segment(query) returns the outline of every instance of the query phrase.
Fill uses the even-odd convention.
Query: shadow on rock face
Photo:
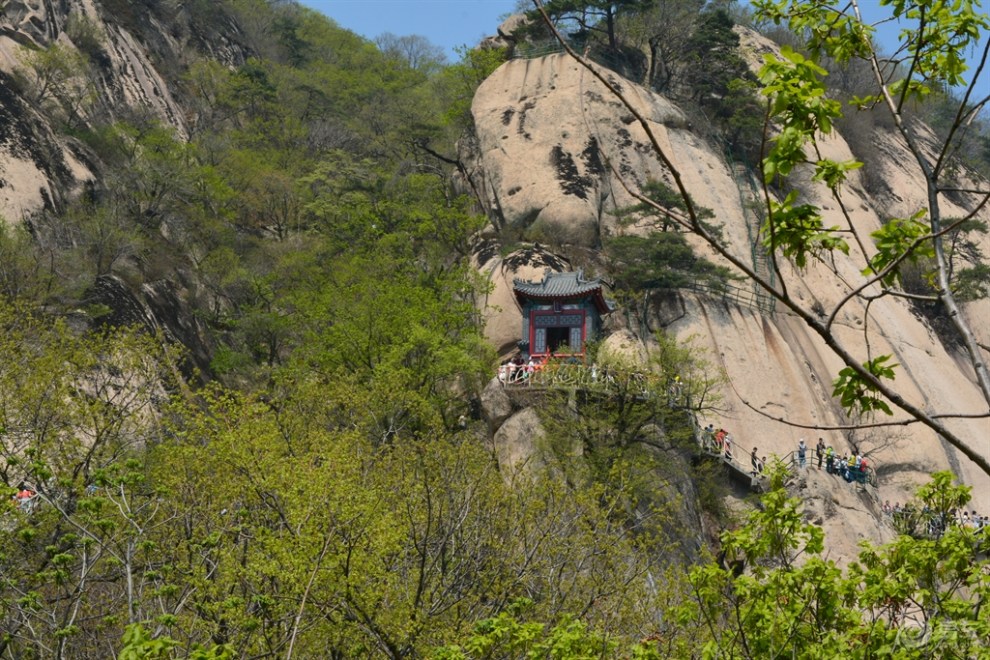
[[[570,269],[570,264],[567,260],[544,249],[537,243],[530,247],[519,249],[504,258],[502,266],[503,272],[507,270],[514,271],[524,266],[549,268],[558,272]]]

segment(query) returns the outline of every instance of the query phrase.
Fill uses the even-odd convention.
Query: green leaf
[[[836,250],[848,254],[849,247],[846,241],[836,234],[838,227],[824,228],[818,208],[809,204],[794,205],[797,195],[797,191],[793,191],[781,202],[771,201],[770,211],[761,231],[765,247],[771,250],[780,250],[785,257],[793,259],[795,266],[803,269],[807,264],[808,257]]]
[[[833,383],[833,391],[832,396],[838,397],[843,408],[848,411],[857,410],[862,414],[867,414],[879,410],[890,416],[893,413],[888,403],[877,394],[879,390],[867,377],[851,367],[847,366],[841,370]],[[863,367],[876,378],[893,380],[895,376],[894,369],[898,364],[886,365],[892,356],[888,355],[883,355],[863,363]]]
[[[869,266],[861,272],[865,275],[876,275],[889,268],[891,269],[880,279],[884,286],[891,286],[901,280],[899,264],[904,262],[915,263],[921,259],[934,257],[934,244],[927,238],[931,227],[919,220],[928,212],[922,208],[908,219],[893,218],[878,230],[872,233],[877,251],[869,261]]]
[[[835,189],[845,181],[847,172],[863,167],[863,162],[854,160],[852,161],[839,162],[826,159],[816,162],[815,173],[812,180],[823,181],[830,189]]]

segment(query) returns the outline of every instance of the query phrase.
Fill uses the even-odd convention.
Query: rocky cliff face
[[[183,64],[203,53],[227,64],[243,62],[247,52],[238,44],[236,24],[220,15],[212,16],[209,25],[222,28],[207,35],[201,34],[197,18],[183,2],[150,3],[147,7],[120,0],[8,0],[0,11],[0,217],[15,223],[43,208],[59,208],[63,200],[77,193],[81,185],[95,176],[95,166],[82,146],[52,128],[61,119],[52,115],[49,99],[62,94],[66,103],[85,101],[111,118],[135,114],[153,116],[183,136],[187,133],[187,119],[175,96]],[[42,53],[58,52],[58,57],[48,61],[40,74],[29,64],[30,59]]]
[[[205,56],[228,65],[242,64],[248,54],[235,22],[220,11],[218,3],[155,2],[142,4],[119,0],[11,0],[0,4],[0,221],[15,225],[45,211],[59,211],[100,176],[100,164],[86,145],[70,136],[87,127],[94,116],[102,123],[137,117],[154,119],[186,138],[190,119],[179,100],[182,71],[194,60]],[[162,280],[131,290],[109,275],[98,280],[89,292],[93,302],[108,305],[113,311],[107,320],[143,324],[190,348],[191,363],[203,370],[208,366],[210,351],[202,321],[191,314],[186,304],[188,282]]]
[[[650,179],[670,181],[633,116],[585,69],[561,53],[533,60],[510,60],[481,85],[471,106],[477,134],[461,148],[474,189],[481,190],[494,235],[507,242],[521,236],[592,249],[619,230],[610,212],[633,202],[625,186],[636,188]],[[707,419],[732,431],[738,446],[785,456],[795,449],[801,436],[813,447],[820,435],[839,452],[866,451],[878,466],[881,487],[871,498],[903,500],[932,470],[951,469],[973,487],[977,508],[990,509],[990,480],[933,433],[919,425],[850,432],[805,431],[776,420],[782,418],[804,425],[840,426],[851,422],[831,396],[832,382],[842,364],[800,319],[781,310],[770,314],[730,301],[682,292],[678,305],[653,305],[643,321],[633,322],[610,342],[646,336],[661,328],[682,338],[691,338],[728,377],[721,411]],[[929,411],[984,412],[986,406],[960,349],[944,346],[929,323],[903,301],[886,297],[873,302],[868,323],[863,305],[844,305],[837,318],[840,339],[865,356],[867,340],[875,353],[893,353],[898,364],[897,383],[909,400]],[[663,150],[672,157],[696,203],[713,209],[735,256],[750,261],[753,229],[745,208],[748,191],[721,153],[694,133],[690,119],[667,99],[606,71],[648,121]],[[891,195],[881,200],[868,194],[856,175],[843,193],[853,224],[866,234],[881,226],[881,215],[906,217],[926,204],[924,182],[902,166],[912,158],[901,143],[891,135],[877,143],[884,154],[880,173]],[[837,255],[834,265],[814,264],[801,273],[784,264],[784,276],[798,301],[825,310],[833,309],[847,290],[843,282],[858,279],[863,256],[854,246],[849,256]],[[493,281],[489,334],[495,346],[511,349],[519,331],[519,313],[510,293],[512,276],[532,277],[534,273],[491,252],[479,256],[479,266]],[[853,552],[855,535],[881,540],[888,534],[876,520],[874,507],[861,506],[841,492],[842,506],[819,506],[821,519],[838,547]],[[983,418],[954,420],[951,426],[974,450],[990,455],[990,423]],[[982,301],[970,304],[966,312],[982,342],[990,340],[990,305]],[[844,224],[836,205],[810,185],[801,192],[824,209],[826,226]],[[829,158],[851,159],[847,143],[838,135],[825,143]],[[961,217],[965,209],[943,199],[945,217]],[[981,254],[990,255],[990,243],[982,237]],[[824,493],[816,478],[812,492]],[[990,211],[983,209],[980,218],[990,220]]]

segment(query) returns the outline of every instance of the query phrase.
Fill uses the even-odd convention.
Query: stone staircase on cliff
[[[726,149],[726,157],[730,165],[734,181],[739,191],[740,205],[743,212],[753,271],[764,281],[775,287],[776,276],[769,254],[760,239],[760,233],[764,220],[760,195],[760,189],[748,167],[733,160]],[[744,287],[727,282],[714,284],[702,281],[695,281],[686,288],[727,301],[742,307],[748,307],[766,315],[771,315],[775,312],[776,299],[754,281]]]
[[[752,265],[756,274],[771,286],[775,286],[776,277],[769,253],[760,239],[760,232],[765,220],[760,187],[749,167],[732,159],[727,150],[726,155],[736,185],[739,192],[740,204],[743,212],[748,241],[750,246]],[[776,300],[754,281],[752,287],[760,309],[773,313]]]

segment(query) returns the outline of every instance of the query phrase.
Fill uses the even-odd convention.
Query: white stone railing
[[[538,388],[567,388],[616,393],[620,392],[647,399],[663,396],[671,407],[683,407],[688,403],[684,388],[680,382],[655,373],[629,371],[574,362],[554,360],[535,365],[500,365],[497,378],[503,387],[511,389]]]

